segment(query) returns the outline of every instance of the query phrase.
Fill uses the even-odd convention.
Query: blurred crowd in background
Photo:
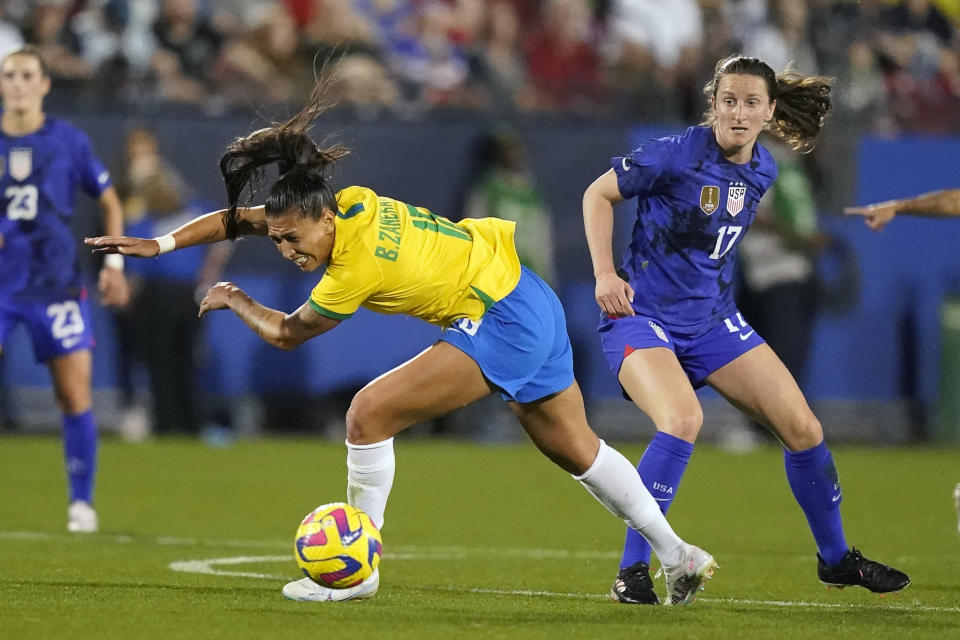
[[[588,330],[572,333],[580,372],[595,370],[593,281],[577,288],[589,271],[578,206],[582,190],[603,166],[588,163],[624,151],[623,130],[644,129],[630,139],[699,122],[707,104],[702,89],[717,61],[736,51],[760,57],[776,69],[837,77],[833,116],[814,153],[800,157],[765,139],[778,158],[781,174],[743,247],[742,308],[800,381],[805,380],[815,315],[822,309],[849,312],[859,296],[858,256],[843,239],[817,227],[819,218],[854,202],[861,140],[921,132],[943,140],[960,132],[960,0],[0,0],[0,56],[28,42],[39,47],[54,83],[46,108],[100,130],[98,151],[122,156],[111,163],[129,234],[157,236],[218,205],[222,187],[212,160],[206,174],[191,155],[210,145],[216,158],[222,141],[248,126],[247,116],[295,112],[305,102],[318,76],[329,74],[331,100],[373,133],[352,135],[352,144],[366,145],[363,180],[413,200],[428,192],[431,205],[452,218],[494,216],[519,221],[517,243],[522,261],[567,293],[564,303]],[[134,298],[116,317],[115,361],[119,432],[129,439],[179,431],[223,434],[222,424],[241,432],[256,431],[258,423],[316,427],[318,416],[336,433],[355,381],[322,401],[259,401],[251,396],[212,399],[196,382],[212,370],[209,340],[196,321],[196,298],[243,254],[246,263],[263,265],[249,247],[195,249],[156,261],[127,261]],[[838,397],[855,397],[859,404],[840,421],[850,433],[878,440],[884,419],[917,441],[929,438],[924,411],[936,393],[936,374],[925,374],[938,354],[929,337],[937,333],[936,311],[899,274],[889,286],[912,309],[901,316],[889,310],[887,293],[877,294],[897,342],[924,354],[894,365],[897,389],[876,392],[909,399],[905,418],[885,404],[872,414],[861,391],[833,389]],[[464,426],[439,423],[438,430],[516,433],[493,418],[498,408],[485,404]],[[0,424],[30,423],[31,404],[22,397],[14,404],[0,379]],[[405,157],[404,145],[420,148],[436,137],[445,141],[422,158]],[[169,132],[196,121],[203,124],[178,137]],[[612,430],[619,416],[610,409],[601,422]],[[259,342],[245,331],[226,342]],[[576,157],[551,151],[567,147],[579,150]],[[125,123],[121,153],[116,123]],[[280,304],[300,304],[297,291]],[[831,280],[816,265],[826,260]],[[305,365],[287,360],[283,371]],[[384,135],[397,150],[380,147]],[[633,434],[635,415],[623,421]],[[399,157],[406,171],[395,176]],[[46,388],[39,406],[49,407]]]
[[[55,87],[69,94],[74,107],[102,108],[105,103],[136,107],[175,103],[197,105],[212,113],[273,103],[301,104],[311,88],[317,68],[337,72],[336,100],[371,118],[387,110],[408,117],[444,109],[575,114],[616,118],[697,121],[704,106],[701,88],[717,60],[736,50],[761,57],[779,71],[791,63],[802,73],[835,75],[843,87],[836,106],[873,131],[951,132],[960,130],[960,0],[0,0],[0,52],[29,41],[40,46],[50,63]]]

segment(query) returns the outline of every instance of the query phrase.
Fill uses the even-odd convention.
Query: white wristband
[[[162,236],[156,237],[153,239],[159,244],[159,251],[158,255],[170,252],[176,248],[176,244],[174,236],[171,234],[167,234]]]
[[[119,254],[109,254],[104,257],[104,266],[121,271],[123,271],[124,267],[124,257]]]

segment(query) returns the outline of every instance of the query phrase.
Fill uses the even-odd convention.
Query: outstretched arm
[[[226,231],[222,219],[227,210],[219,210],[198,217],[175,230],[171,233],[157,238],[137,238],[118,235],[111,235],[85,239],[86,244],[93,247],[93,253],[118,254],[140,257],[153,257],[171,250],[218,242],[226,239]],[[240,235],[267,235],[267,229],[263,206],[247,208],[238,208],[237,213],[240,219],[238,230]]]
[[[881,229],[897,214],[904,214],[931,217],[953,217],[960,216],[960,189],[934,191],[919,195],[915,197],[892,200],[860,207],[848,207],[844,209],[844,213],[850,215],[862,215],[870,228],[876,231]]]
[[[199,317],[210,311],[229,308],[263,339],[271,345],[286,350],[291,350],[309,339],[332,329],[340,322],[317,313],[308,303],[304,303],[298,310],[291,314],[266,307],[257,302],[233,283],[219,282],[209,290],[200,305]]]
[[[583,197],[583,212],[586,237],[593,265],[596,282],[595,294],[596,300],[602,311],[610,316],[618,317],[635,315],[632,306],[634,292],[630,285],[618,276],[614,265],[612,244],[613,226],[613,205],[624,200],[619,190],[616,173],[611,169],[595,180],[586,190]]]

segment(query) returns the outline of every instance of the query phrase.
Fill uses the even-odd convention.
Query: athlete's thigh
[[[705,381],[734,405],[756,420],[772,428],[788,448],[795,450],[816,446],[823,438],[821,427],[809,407],[798,385],[786,367],[767,344],[761,344],[730,362],[708,376]]]
[[[39,362],[45,362],[67,355],[72,352],[92,349],[94,342],[89,301],[84,294],[78,297],[68,297],[52,303],[46,302],[26,302],[19,306],[18,312],[26,327],[33,345],[35,358]]]
[[[658,429],[691,441],[695,438],[702,421],[702,410],[692,385],[673,351],[663,346],[633,350],[623,361],[618,378],[624,389],[636,405],[650,417]]]
[[[535,445],[554,462],[570,473],[578,475],[589,469],[596,457],[599,446],[599,439],[587,422],[582,394],[575,380],[567,389],[534,402],[522,403],[512,401],[508,404]]]
[[[398,431],[413,423],[437,417],[463,407],[489,394],[492,390],[475,361],[457,348],[445,342],[437,342],[410,360],[373,380],[357,394],[352,411],[359,410]]]
[[[92,352],[87,349],[79,349],[51,358],[47,362],[50,372],[58,404],[64,413],[73,414],[82,413],[91,407]]]

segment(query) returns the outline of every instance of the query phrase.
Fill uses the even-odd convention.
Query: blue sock
[[[73,415],[63,414],[62,418],[65,461],[70,488],[70,502],[77,500],[92,502],[97,453],[97,427],[92,409],[88,409],[85,413]]]
[[[806,517],[815,540],[821,557],[829,565],[838,564],[848,550],[844,535],[839,505],[841,501],[841,489],[832,456],[824,441],[818,445],[807,450],[792,452],[784,449],[784,457],[787,479],[795,497]]]
[[[657,502],[661,512],[666,513],[676,494],[678,486],[694,448],[693,444],[666,433],[658,431],[647,447],[637,468],[643,482]],[[651,547],[644,537],[636,531],[628,528],[620,568],[623,569],[641,561],[650,564]]]

